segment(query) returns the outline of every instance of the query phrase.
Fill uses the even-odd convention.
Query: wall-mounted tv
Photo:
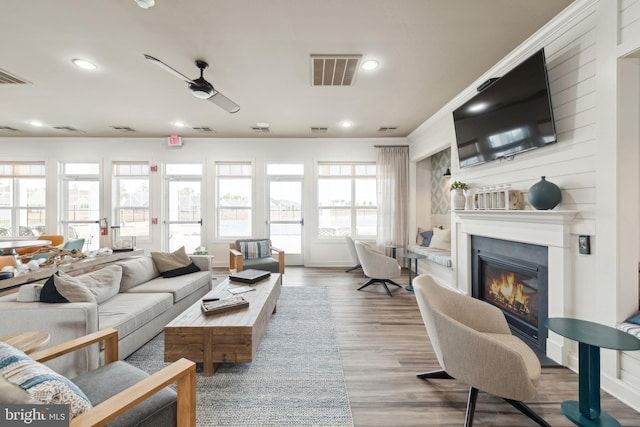
[[[544,49],[541,49],[500,78],[490,80],[480,88],[476,95],[453,112],[459,162],[461,168],[467,167],[510,156],[556,142],[556,134],[550,95]]]

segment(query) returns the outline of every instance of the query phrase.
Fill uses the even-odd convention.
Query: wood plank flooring
[[[433,380],[429,382],[416,378],[415,374],[439,368],[413,295],[404,289],[391,288],[394,296],[390,299],[379,285],[372,285],[361,291],[355,290],[366,280],[360,271],[346,273],[344,268],[317,268],[287,267],[283,280],[283,287],[291,286],[328,287],[335,327],[355,426],[462,426],[464,422],[468,387],[454,380]],[[534,401],[527,402],[532,409],[542,416],[553,426],[574,426],[561,414],[560,403],[568,399],[577,400],[577,374],[567,368],[544,368],[538,396]],[[505,401],[480,392],[473,426],[497,426],[520,427],[537,426]],[[602,409],[615,416],[623,426],[640,426],[640,413],[602,392]],[[397,282],[402,285],[409,284],[406,272]]]

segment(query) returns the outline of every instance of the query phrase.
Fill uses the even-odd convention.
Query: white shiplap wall
[[[625,250],[619,246],[623,227],[637,237],[638,220],[631,226],[617,223],[624,208],[623,188],[616,188],[626,177],[616,175],[620,157],[616,131],[616,66],[616,39],[619,52],[640,52],[640,0],[578,0],[462,92],[409,136],[413,161],[418,161],[445,146],[451,145],[453,179],[467,182],[472,188],[507,183],[524,194],[543,175],[562,188],[562,203],[555,209],[579,211],[571,231],[571,264],[573,281],[566,296],[567,312],[573,316],[609,324],[622,320],[638,300],[638,282],[625,280],[629,276],[618,266]],[[552,101],[558,138],[558,143],[515,156],[512,160],[500,160],[462,170],[458,167],[452,111],[476,93],[476,87],[489,78],[502,75],[540,48],[545,48]],[[640,357],[622,354],[622,363],[613,352],[603,352],[602,387],[640,411]],[[592,255],[579,255],[577,249],[578,234],[591,235]],[[566,344],[572,348],[569,364],[574,370],[577,366],[577,346],[572,342]],[[636,218],[640,213],[640,207],[634,206]],[[636,170],[640,160],[636,159]]]

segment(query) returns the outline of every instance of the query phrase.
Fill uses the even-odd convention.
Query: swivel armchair
[[[402,287],[392,280],[401,277],[401,268],[396,259],[386,256],[371,249],[365,244],[359,241],[355,241],[356,251],[364,273],[370,280],[358,288],[359,291],[372,284],[377,283],[381,284],[390,298],[392,295],[387,285],[390,284],[398,287]]]

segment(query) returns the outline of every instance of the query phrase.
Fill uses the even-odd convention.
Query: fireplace
[[[544,324],[548,311],[548,249],[544,246],[477,236],[471,236],[472,296],[485,301],[499,308],[504,313],[513,334],[520,338],[531,347],[545,365],[553,364],[546,356],[547,329]]]

